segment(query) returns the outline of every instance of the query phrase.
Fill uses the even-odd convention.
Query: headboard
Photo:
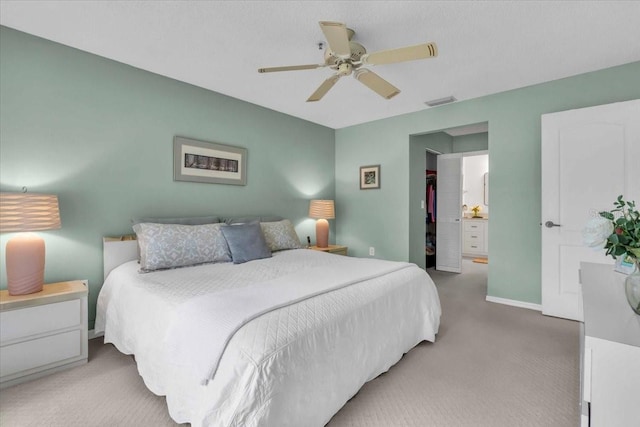
[[[136,235],[123,235],[125,236],[109,237],[103,237],[103,264],[104,280],[112,270],[125,262],[137,259],[138,255]]]

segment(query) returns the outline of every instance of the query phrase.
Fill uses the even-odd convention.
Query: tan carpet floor
[[[485,302],[487,265],[464,261],[464,275],[428,270],[437,284],[443,308],[442,325],[435,344],[423,343],[414,348],[388,372],[368,383],[331,420],[329,427],[489,426],[577,426],[579,422],[579,323],[543,316],[539,312]],[[147,390],[138,374],[132,357],[120,354],[112,345],[103,345],[101,339],[90,340],[88,364],[0,391],[0,426],[176,426],[168,416],[165,401]]]

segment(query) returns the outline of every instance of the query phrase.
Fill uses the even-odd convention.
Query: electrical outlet
[[[425,209],[425,201],[423,200],[421,200],[421,209]]]
[[[375,256],[375,249],[374,247],[370,247],[369,250],[369,255],[371,256]]]

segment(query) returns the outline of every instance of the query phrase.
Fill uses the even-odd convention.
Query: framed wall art
[[[247,150],[244,148],[208,142],[178,136],[174,138],[174,181],[182,181],[238,185],[246,185]]]
[[[380,189],[380,165],[373,165],[367,166],[360,167],[360,189]]]

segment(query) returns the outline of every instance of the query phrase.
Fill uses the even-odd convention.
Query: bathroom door
[[[576,320],[583,320],[582,298],[578,272],[581,261],[604,263],[613,263],[613,258],[605,256],[604,250],[592,250],[582,243],[582,230],[588,219],[602,210],[612,210],[615,199],[621,194],[629,199],[640,203],[640,108],[640,99],[612,104],[542,115],[541,151],[542,195],[541,229],[542,247],[541,261],[542,295],[542,314]]]
[[[460,273],[462,265],[462,223],[461,219],[462,209],[462,153],[437,155],[438,187],[436,194],[436,240],[437,244],[436,257],[436,269],[439,270]]]

